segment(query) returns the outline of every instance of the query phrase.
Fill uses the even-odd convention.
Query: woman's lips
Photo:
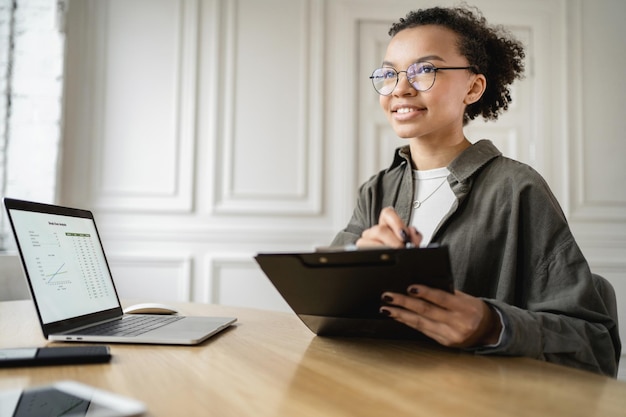
[[[405,120],[410,119],[416,116],[425,112],[426,108],[420,108],[408,106],[399,106],[392,109],[392,114],[393,112],[395,120]]]

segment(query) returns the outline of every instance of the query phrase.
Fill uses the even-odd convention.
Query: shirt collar
[[[447,166],[451,173],[461,184],[471,177],[480,169],[493,159],[502,155],[502,154],[490,140],[480,140],[465,150]]]
[[[488,140],[481,140],[466,149],[453,160],[447,167],[451,174],[455,177],[458,182],[464,182],[490,161],[495,158],[503,154]],[[404,163],[410,164],[411,159],[409,146],[406,145],[397,149],[394,156],[394,160],[388,170],[391,170]]]

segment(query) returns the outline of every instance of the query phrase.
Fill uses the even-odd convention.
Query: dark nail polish
[[[386,316],[390,316],[391,314],[392,313],[388,310],[384,308],[381,308],[380,311],[380,313]]]
[[[412,294],[418,294],[418,289],[415,287],[410,287],[409,289],[409,293]]]
[[[382,296],[382,300],[385,302],[389,302],[387,303],[393,302],[393,298],[389,295],[386,294]]]

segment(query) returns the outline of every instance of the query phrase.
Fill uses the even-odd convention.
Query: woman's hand
[[[356,244],[358,248],[377,246],[383,246],[395,248],[400,248],[405,247],[408,242],[418,248],[423,238],[414,227],[407,227],[392,207],[386,207],[381,211],[378,224],[364,231]]]
[[[492,345],[498,342],[502,328],[500,318],[496,311],[481,299],[469,295],[460,291],[456,291],[452,294],[445,291],[420,285],[411,285],[408,289],[408,295],[396,293],[384,293],[382,299],[387,305],[382,306],[380,312],[421,332],[443,345],[451,347],[465,348]]]
[[[413,285],[408,288],[408,295],[393,293],[383,293],[383,300],[388,304],[380,308],[381,312],[421,332],[445,346],[464,348],[497,344],[502,328],[499,316],[489,305],[480,299],[458,291],[454,294],[420,285]],[[417,247],[421,244],[422,237],[416,229],[405,225],[392,207],[386,207],[381,211],[378,224],[364,231],[361,237],[356,243],[358,248],[377,246],[401,248],[410,243]]]

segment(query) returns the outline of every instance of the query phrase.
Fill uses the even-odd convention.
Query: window
[[[67,0],[32,1],[26,0],[0,0],[0,87],[0,191],[2,195],[45,202],[54,202],[57,194],[58,167],[61,153],[62,111],[65,35],[63,31]],[[0,249],[12,249],[14,244],[3,208],[0,219]]]

